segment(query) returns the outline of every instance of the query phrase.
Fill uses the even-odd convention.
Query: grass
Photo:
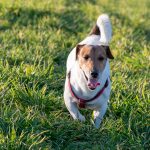
[[[150,4],[149,0],[129,0],[125,1],[113,0],[61,0],[57,1],[51,0],[28,0],[24,1],[18,0],[14,1],[8,0],[9,1],[1,0],[0,3],[0,149],[5,150],[37,149],[76,150],[87,150],[114,149],[121,150],[129,149],[142,150],[146,150],[150,148],[150,115],[149,111],[150,105],[150,97],[149,93],[150,89],[149,81],[150,77],[150,67],[149,63],[150,57],[150,28],[149,13]],[[102,13],[108,13],[112,21],[113,29],[113,38],[110,46],[115,57],[115,60],[111,61],[111,69],[112,89],[109,107],[102,124],[98,130],[93,127],[90,122],[91,110],[81,110],[88,120],[84,123],[73,121],[64,104],[63,97],[63,89],[65,77],[66,63],[67,56],[72,48],[80,41],[85,38],[95,23],[98,15]]]

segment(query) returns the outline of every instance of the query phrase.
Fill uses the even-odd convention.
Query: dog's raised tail
[[[107,14],[103,14],[98,17],[96,25],[97,25],[100,31],[100,44],[103,45],[109,45],[112,35],[112,29],[110,20],[108,15]]]

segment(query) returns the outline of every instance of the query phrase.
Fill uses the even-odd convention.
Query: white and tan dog
[[[67,60],[67,74],[65,83],[64,98],[67,109],[75,120],[85,121],[85,117],[80,113],[78,108],[88,108],[94,110],[94,123],[96,128],[99,127],[107,108],[107,104],[109,99],[111,89],[110,72],[109,63],[109,59],[114,59],[109,48],[109,43],[111,39],[112,30],[111,29],[111,24],[109,18],[106,14],[102,14],[102,15],[98,17],[97,22],[90,34],[90,35],[77,45],[70,53]]]

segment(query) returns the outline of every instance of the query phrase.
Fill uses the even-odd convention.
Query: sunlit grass
[[[95,150],[106,149],[148,149],[149,144],[150,126],[149,118],[150,98],[149,92],[150,88],[149,83],[150,74],[149,76],[150,67],[149,63],[150,59],[150,47],[149,10],[150,4],[149,0],[133,0],[129,1],[109,0],[81,0],[83,1],[65,0],[56,1],[50,0],[43,0],[9,1],[1,0],[0,3],[0,149],[70,149],[91,149]],[[110,46],[115,57],[111,64],[112,91],[108,110],[101,126],[98,130],[93,127],[90,121],[92,112],[88,110],[81,110],[88,120],[84,123],[73,121],[66,108],[63,101],[63,92],[66,68],[65,67],[67,56],[72,48],[85,37],[87,36],[92,27],[95,24],[97,16],[102,13],[108,13],[112,21],[113,29],[113,38]]]

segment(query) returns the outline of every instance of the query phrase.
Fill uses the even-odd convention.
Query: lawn
[[[150,86],[149,82],[150,76],[150,0],[57,0],[28,0],[24,1],[20,0],[0,0],[0,150],[22,150],[26,149],[57,150],[116,150],[126,150],[130,149],[141,150],[148,150],[150,147]],[[97,18],[102,13],[108,13],[111,19],[113,28],[113,36],[110,47],[115,57],[115,59],[110,62],[111,68],[112,89],[109,107],[100,128],[95,130],[90,121],[92,114],[91,110],[80,110],[86,117],[86,123],[81,123],[73,120],[66,108],[63,99],[63,92],[66,68],[66,60],[70,51],[75,45],[86,37],[95,23]]]

